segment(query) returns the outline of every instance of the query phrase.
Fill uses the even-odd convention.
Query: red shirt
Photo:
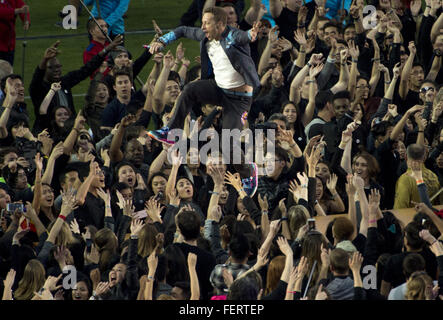
[[[85,65],[88,62],[96,55],[105,48],[105,46],[109,45],[109,42],[105,42],[105,44],[102,44],[92,39],[89,45],[85,50],[83,54],[83,61]],[[96,70],[91,76],[90,78],[93,79],[98,70]],[[108,67],[104,73],[105,77],[109,71],[110,71]]]
[[[0,52],[9,52],[15,49],[16,38],[15,25],[16,16],[14,12],[16,8],[17,9],[21,8],[26,4],[21,0],[0,0]],[[20,13],[20,17],[23,22],[26,20],[30,22],[29,12],[25,15]]]

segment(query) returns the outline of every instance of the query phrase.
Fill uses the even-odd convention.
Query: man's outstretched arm
[[[157,41],[152,43],[149,47],[149,51],[154,54],[160,51],[169,44],[180,38],[184,37],[190,39],[194,40],[199,41],[203,40],[205,36],[204,32],[199,28],[193,27],[180,26],[172,31],[158,38]]]

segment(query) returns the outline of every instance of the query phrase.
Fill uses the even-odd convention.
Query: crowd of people
[[[9,46],[0,67],[1,74],[0,159],[0,290],[3,300],[443,300],[443,212],[436,208],[443,203],[443,94],[442,82],[443,26],[442,0],[355,0],[342,7],[334,1],[251,0],[247,9],[243,0],[195,0],[181,19],[180,26],[167,34],[154,22],[156,35],[137,58],[124,47],[124,28],[121,17],[104,18],[96,5],[103,2],[102,11],[125,13],[130,1],[84,1],[95,6],[87,26],[90,43],[83,53],[83,66],[65,73],[59,58],[58,41],[46,49],[28,84],[12,71],[13,46]],[[253,131],[255,160],[249,163],[241,151],[239,163],[232,163],[233,151],[227,155],[212,148],[205,162],[201,161],[202,144],[217,140],[223,129]],[[173,53],[166,46],[184,37],[200,42],[200,56],[189,57],[181,42]],[[0,20],[20,14],[24,22],[29,8],[20,1],[5,0],[16,5],[5,11],[0,3]],[[75,105],[71,89],[84,80],[90,82],[83,106]],[[397,219],[392,209],[415,208],[416,216],[406,225]],[[314,218],[345,213],[332,219],[324,233],[317,229]],[[194,145],[189,139],[196,132],[208,131],[207,140]],[[140,80],[139,74],[151,59],[155,62],[147,79]],[[240,147],[251,143],[244,137],[232,143]],[[175,146],[188,145],[187,154],[179,154]],[[172,129],[182,129],[181,137],[171,137]],[[25,84],[33,103],[25,103]],[[368,4],[377,9],[366,17]]]

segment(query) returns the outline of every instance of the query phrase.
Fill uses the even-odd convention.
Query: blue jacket
[[[227,26],[221,37],[220,42],[234,69],[242,75],[246,84],[252,86],[254,89],[259,87],[260,83],[253,59],[251,57],[249,43],[251,42],[250,31],[246,32],[229,26]],[[213,68],[207,52],[206,45],[208,41],[203,31],[199,28],[181,26],[158,39],[166,45],[182,37],[200,41],[201,59],[202,68],[201,73],[201,79],[210,79],[213,75]]]
[[[113,35],[124,34],[125,30],[123,16],[127,10],[129,5],[130,0],[99,0],[99,4],[101,16],[106,22],[108,25],[108,32]],[[99,14],[96,5],[96,0],[84,0],[85,5],[93,5],[93,9],[91,11],[92,15],[97,18]]]

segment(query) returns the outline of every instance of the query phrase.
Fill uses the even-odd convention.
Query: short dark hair
[[[203,14],[208,13],[209,13],[213,14],[215,22],[215,23],[222,22],[223,25],[227,25],[227,15],[225,11],[225,10],[220,7],[208,7],[210,8],[206,8],[203,12]]]
[[[287,129],[288,125],[288,121],[286,117],[287,116],[285,116],[281,113],[275,113],[273,114],[272,114],[268,120],[270,122],[274,120],[279,120],[284,122]]]
[[[188,210],[183,210],[179,215],[177,219],[178,228],[186,241],[193,240],[197,239],[200,234],[200,219],[196,212]]]
[[[72,163],[68,163],[62,172],[59,176],[59,181],[60,185],[65,183],[66,175],[68,172],[72,172],[74,171],[78,173],[77,165],[82,162],[70,162]]]
[[[411,248],[415,250],[419,250],[423,248],[425,244],[424,240],[419,236],[419,232],[423,229],[417,222],[412,221],[406,226],[404,230],[407,243]]]
[[[320,111],[324,109],[327,103],[332,103],[333,96],[334,96],[332,92],[329,90],[324,90],[318,92],[315,98],[315,105],[317,110]]]
[[[6,83],[7,79],[15,80],[16,79],[20,79],[22,82],[23,84],[23,80],[21,76],[17,74],[11,74],[2,78],[0,82],[0,87],[3,93],[5,93],[5,91]]]
[[[248,257],[249,251],[249,242],[247,238],[244,234],[236,234],[231,240],[229,244],[229,250],[232,257],[237,260],[242,260]]]
[[[131,76],[131,71],[126,67],[122,67],[124,68],[119,68],[118,70],[114,72],[114,83],[115,85],[118,76],[128,76],[129,80],[130,78],[131,83],[133,83],[132,74]]]
[[[423,145],[415,143],[411,144],[407,147],[407,155],[408,159],[414,160],[417,161],[424,161],[425,153],[425,148]]]
[[[327,28],[333,27],[337,29],[337,32],[340,32],[340,29],[335,23],[329,22],[327,23],[323,26],[323,30],[325,30]]]
[[[349,254],[344,250],[340,248],[335,248],[337,249],[332,250],[330,256],[330,262],[332,269],[336,272],[340,274],[344,274],[349,271]]]
[[[415,272],[425,270],[425,261],[423,257],[419,254],[415,253],[411,253],[407,255],[403,261],[402,267],[403,269],[403,273],[407,279]]]
[[[346,99],[351,100],[349,91],[345,90],[344,91],[340,91],[338,92],[333,95],[332,102],[333,102],[338,99]]]
[[[388,128],[389,126],[393,126],[387,121],[381,121],[380,123],[376,124],[371,128],[371,132],[375,139],[376,138],[380,136],[385,136]]]
[[[354,232],[354,227],[352,223],[348,218],[344,217],[340,217],[335,219],[332,226],[332,230],[337,240],[337,243],[346,240],[350,240]]]

